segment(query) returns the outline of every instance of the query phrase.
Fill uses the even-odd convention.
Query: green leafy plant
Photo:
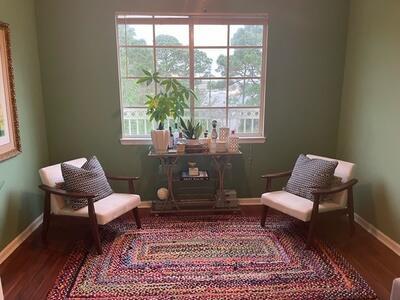
[[[185,122],[181,117],[180,119],[180,123],[182,131],[183,134],[186,139],[197,139],[199,138],[201,134],[203,129],[201,124],[198,121],[195,125],[193,120],[187,120],[186,124]]]
[[[146,95],[147,99],[146,103],[147,109],[147,114],[150,118],[150,121],[156,121],[158,125],[157,129],[161,130],[164,129],[164,124],[167,119],[171,118],[176,120],[184,115],[184,110],[189,107],[187,103],[188,103],[191,96],[197,99],[197,97],[193,91],[182,84],[176,79],[173,78],[165,79],[160,78],[158,71],[153,73],[143,69],[144,76],[137,80],[137,84],[145,84],[148,86],[153,83],[157,85],[158,94],[152,95]]]

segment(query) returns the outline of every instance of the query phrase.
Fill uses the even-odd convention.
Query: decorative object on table
[[[157,196],[159,200],[167,200],[169,196],[169,192],[167,188],[163,187],[157,190]]]
[[[11,51],[11,46],[9,26],[8,24],[0,22],[0,161],[8,159],[21,153],[21,148],[19,132],[19,126],[17,112],[13,69]]]
[[[217,140],[216,143],[216,152],[218,153],[222,153],[227,152],[227,142],[225,141]]]
[[[318,156],[308,154],[305,158],[315,161],[310,163],[310,169],[306,169],[296,168],[296,175],[294,170],[261,176],[266,182],[266,191],[261,197],[261,202],[264,206],[261,216],[261,226],[264,226],[269,207],[289,215],[304,222],[310,222],[306,245],[307,249],[311,248],[313,240],[313,236],[316,228],[317,220],[328,213],[337,214],[347,214],[350,225],[350,234],[354,232],[353,186],[359,181],[353,175],[355,165],[349,162]],[[309,184],[315,173],[309,174],[310,170],[314,169],[316,173],[315,164],[322,165],[321,159],[325,163],[333,163],[338,166],[334,170],[334,176],[342,178],[342,183],[334,187],[330,187],[310,190]],[[301,192],[305,196],[298,196],[285,190],[272,191],[272,179],[287,177],[291,176],[292,180],[299,178],[297,182],[292,182],[291,188],[296,192]],[[302,165],[304,160],[308,166],[309,162],[301,155],[298,160]],[[332,195],[331,199],[322,201],[320,200],[327,195]],[[313,195],[313,201],[305,197],[310,193]],[[307,186],[303,189],[298,183],[304,182]],[[304,173],[305,177],[300,180],[300,171]]]
[[[181,180],[184,181],[196,181],[209,180],[209,176],[207,171],[203,170],[200,170],[196,176],[192,175],[191,175],[186,171],[182,171],[181,176]]]
[[[47,299],[139,299],[145,296],[149,299],[183,299],[194,296],[198,299],[274,299],[376,299],[376,295],[363,278],[335,247],[318,239],[314,251],[304,251],[303,229],[294,219],[282,214],[271,214],[267,220],[266,228],[261,228],[255,218],[230,215],[219,215],[152,217],[142,218],[145,230],[138,232],[132,231],[132,219],[128,216],[124,216],[104,227],[103,234],[105,254],[97,257],[83,242],[77,242],[49,292]]]
[[[185,152],[185,143],[184,143],[180,141],[177,144],[176,149],[178,154],[181,154]]]
[[[189,167],[188,170],[188,175],[191,176],[199,176],[199,169],[197,166],[196,168],[197,164],[196,162],[188,162]]]
[[[185,152],[188,153],[204,153],[209,151],[209,149],[207,145],[206,144],[202,144],[198,143],[199,144],[186,144],[185,147]]]
[[[231,134],[228,138],[228,151],[231,152],[238,152],[239,150],[239,137],[235,132],[235,130],[233,130],[232,129]]]
[[[227,141],[229,136],[230,128],[226,127],[223,127],[219,128],[219,139],[222,141]]]
[[[201,124],[198,121],[195,125],[194,120],[187,120],[186,124],[185,122],[182,118],[180,118],[180,122],[181,128],[183,135],[186,139],[188,145],[195,145],[199,144],[199,138],[201,134],[203,129]]]
[[[216,140],[218,138],[218,134],[216,129],[217,125],[217,121],[215,120],[212,121],[212,126],[211,139]]]
[[[209,149],[210,153],[216,153],[216,139],[211,139],[210,146],[209,144]]]
[[[152,130],[151,135],[152,140],[155,151],[159,153],[166,153],[172,133],[164,129],[164,123],[170,118],[176,120],[184,115],[184,110],[188,108],[187,102],[188,103],[191,95],[196,99],[198,98],[193,91],[182,84],[176,79],[172,78],[166,79],[161,79],[158,72],[152,73],[143,69],[144,76],[137,80],[137,84],[145,84],[148,86],[154,83],[158,88],[158,93],[154,95],[146,95],[147,99],[146,105],[147,107],[147,114],[149,117],[150,122],[155,121],[157,122],[158,126],[156,130]]]
[[[208,130],[207,129],[204,133],[204,137],[199,139],[199,142],[202,144],[207,145],[207,147],[210,147],[211,141],[211,139],[208,134]]]

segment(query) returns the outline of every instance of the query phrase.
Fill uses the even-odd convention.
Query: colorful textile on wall
[[[82,245],[75,249],[48,295],[48,299],[70,299],[85,298],[122,299],[376,299],[375,294],[351,265],[330,246],[317,240],[312,250],[305,250],[305,234],[301,226],[291,218],[283,215],[270,215],[264,228],[260,227],[258,218],[235,216],[179,216],[151,217],[143,219],[142,229],[138,230],[132,219],[124,217],[113,222],[102,230],[103,255],[97,255],[94,249],[88,250]]]

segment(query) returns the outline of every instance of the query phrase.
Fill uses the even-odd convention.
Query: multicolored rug
[[[281,215],[270,215],[265,228],[260,227],[258,218],[235,216],[183,216],[150,217],[142,220],[143,229],[137,230],[133,220],[127,217],[116,220],[102,230],[103,255],[96,255],[94,249],[87,250],[82,244],[72,253],[49,294],[47,299],[77,299],[85,298],[118,299],[364,299],[375,299],[376,296],[359,274],[331,247],[320,241],[316,241],[313,250],[304,250],[304,232],[299,223],[288,217]]]

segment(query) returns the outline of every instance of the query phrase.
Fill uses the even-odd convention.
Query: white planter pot
[[[169,130],[152,130],[151,132],[151,136],[154,149],[155,153],[166,153],[168,148],[170,135]]]

